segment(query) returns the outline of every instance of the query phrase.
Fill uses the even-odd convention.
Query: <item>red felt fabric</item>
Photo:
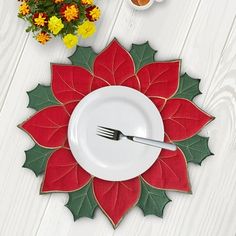
[[[190,191],[189,180],[188,182],[187,164],[183,154],[181,150],[177,149],[178,150],[174,152],[172,151],[162,150],[157,160],[149,170],[145,172],[142,176],[146,182],[154,187],[161,189],[177,190],[181,191],[188,192]]]
[[[97,200],[101,208],[107,215],[113,224],[113,225],[117,225],[129,209],[136,205],[140,195],[140,181],[138,177],[127,181],[115,182],[105,181],[94,177],[93,183],[94,193]]]
[[[164,125],[164,129],[167,134],[172,141],[180,141],[191,137],[197,133],[208,123],[212,120],[212,117],[207,114],[201,110],[192,102],[188,100],[184,99],[177,98],[175,99],[171,99],[167,101],[162,111],[161,110],[161,115],[163,119]]]
[[[94,74],[99,78],[101,78],[111,85],[121,85],[125,81],[134,75],[134,64],[132,59],[129,53],[121,47],[119,43],[115,40],[102,52],[96,57],[94,64]]]
[[[67,140],[67,130],[70,116],[66,110],[63,106],[53,106],[44,109],[38,112],[28,120],[21,125],[24,130],[31,135],[35,142],[44,147],[57,148],[63,146]]]
[[[66,192],[73,191],[82,187],[87,184],[91,177],[89,173],[88,173],[77,163],[70,150],[62,148],[54,152],[51,156],[47,164],[45,176],[42,186],[42,192],[51,192],[60,191],[60,192],[64,191]]]
[[[163,111],[162,110],[164,107],[166,103],[167,99],[164,99],[160,97],[149,97],[149,98],[155,105],[159,111]]]
[[[61,102],[65,104],[67,103],[71,103],[72,101],[76,101],[78,102],[91,91],[91,85],[93,76],[88,71],[83,68],[78,66],[66,65],[61,65],[53,64],[52,67],[52,90],[56,98]]]
[[[141,92],[145,94],[146,96],[151,97],[157,97],[168,98],[172,96],[176,92],[178,88],[179,78],[180,65],[180,61],[172,61],[168,62],[157,62],[149,64],[140,69],[137,75],[138,75],[139,80],[141,85]]]

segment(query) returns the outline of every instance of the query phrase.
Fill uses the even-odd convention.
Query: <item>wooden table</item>
[[[36,178],[30,170],[21,168],[25,159],[24,151],[32,147],[33,143],[28,136],[15,126],[34,113],[32,109],[27,109],[28,99],[26,92],[36,87],[38,83],[49,84],[50,80],[50,62],[63,63],[69,63],[68,56],[74,52],[66,49],[58,39],[43,47],[24,32],[26,24],[16,17],[18,1],[0,0],[0,54],[0,148],[0,236],[7,236],[49,236],[75,235],[86,236],[178,236],[236,236],[236,103],[236,0],[168,0],[144,12],[137,12],[132,10],[125,0],[98,0],[103,12],[103,17],[99,22],[96,36],[85,42],[80,42],[81,45],[92,45],[97,52],[104,48],[115,36],[123,45],[129,49],[132,43],[141,43],[148,40],[153,48],[158,50],[157,60],[163,60],[183,58],[182,72],[188,72],[191,76],[202,79],[200,87],[203,94],[194,101],[205,110],[217,118],[205,129],[202,134],[210,137],[210,149],[216,154],[204,161],[201,167],[189,164],[189,173],[193,191],[193,195],[172,192],[168,192],[169,197],[174,201],[166,206],[163,220],[153,216],[144,217],[140,209],[134,208],[125,218],[118,229],[114,231],[111,225],[101,211],[97,210],[94,220],[84,218],[74,223],[71,213],[64,205],[69,197],[65,194],[39,195],[40,185],[42,178]]]

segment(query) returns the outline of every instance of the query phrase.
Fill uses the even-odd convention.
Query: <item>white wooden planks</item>
[[[4,100],[7,94],[7,91],[13,78],[18,64],[21,58],[23,50],[29,36],[23,31],[25,26],[24,22],[18,23],[21,21],[16,17],[17,13],[17,9],[18,3],[14,1],[7,1],[7,4],[4,0],[0,0],[0,19],[1,23],[0,32],[0,46],[1,50],[0,65],[0,73],[1,77],[0,82],[1,93],[0,98],[0,110],[1,110]]]

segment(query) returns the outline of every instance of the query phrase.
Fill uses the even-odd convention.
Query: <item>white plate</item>
[[[131,88],[120,86],[109,86],[97,90],[84,97],[79,103],[74,110],[69,121],[68,136],[70,148],[77,162],[88,172],[92,175],[105,180],[118,181],[131,179],[141,174],[151,167],[160,153],[161,149],[140,144],[127,140],[115,141],[103,138],[96,135],[98,125],[117,129],[128,135],[140,136],[163,141],[164,137],[164,133],[163,122],[159,112],[153,103],[143,94]]]

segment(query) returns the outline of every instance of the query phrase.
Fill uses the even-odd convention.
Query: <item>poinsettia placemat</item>
[[[115,228],[125,214],[134,206],[140,207],[145,215],[155,215],[162,218],[164,207],[170,200],[166,194],[166,190],[173,191],[191,192],[187,169],[187,162],[199,164],[208,156],[212,154],[208,147],[208,138],[198,135],[199,131],[214,118],[193,104],[194,97],[200,94],[199,87],[200,80],[191,78],[187,73],[180,76],[180,60],[156,62],[154,58],[156,53],[150,46],[148,42],[140,45],[133,44],[129,52],[120,45],[117,40],[113,40],[108,47],[98,54],[90,47],[77,47],[76,51],[70,58],[72,65],[51,64],[52,82],[50,86],[39,85],[33,90],[28,92],[29,100],[29,107],[37,111],[34,115],[20,125],[23,130],[28,133],[35,142],[35,146],[26,152],[26,160],[23,167],[31,169],[37,176],[44,173],[44,177],[40,193],[61,192],[69,192],[69,200],[66,205],[72,213],[75,220],[84,217],[93,218],[95,210],[100,207]],[[165,141],[176,144],[178,148],[174,151],[162,150],[153,166],[140,176],[130,180],[117,182],[107,181],[92,176],[77,163],[70,150],[67,135],[67,131],[71,113],[83,97],[96,89],[112,85],[120,85],[130,87],[143,93],[155,104],[160,113],[163,120],[165,133]]]

